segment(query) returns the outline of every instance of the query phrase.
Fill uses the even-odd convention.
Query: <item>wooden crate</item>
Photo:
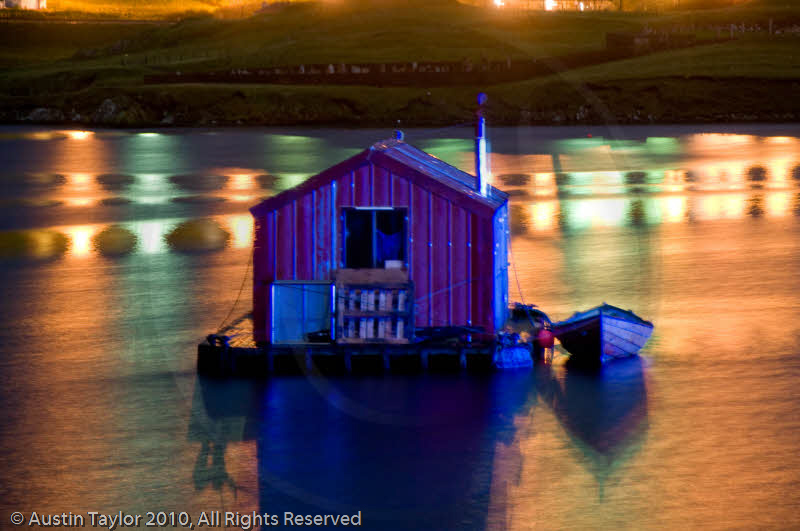
[[[337,333],[337,344],[408,344],[414,336],[414,306],[413,283],[409,280],[407,271],[400,269],[343,269],[336,272],[335,276],[337,299],[336,311]]]

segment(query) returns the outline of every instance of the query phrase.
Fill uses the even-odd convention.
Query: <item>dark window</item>
[[[345,248],[344,267],[349,268],[384,268],[386,260],[399,260],[405,263],[406,255],[406,209],[377,209],[347,208],[344,211],[345,235]]]

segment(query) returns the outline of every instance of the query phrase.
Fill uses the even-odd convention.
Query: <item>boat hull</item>
[[[578,313],[566,320],[553,324],[553,332],[563,346],[571,355],[571,362],[593,365],[599,365],[615,359],[636,355],[648,340],[653,330],[653,324],[643,320],[631,312],[605,304],[584,312]]]

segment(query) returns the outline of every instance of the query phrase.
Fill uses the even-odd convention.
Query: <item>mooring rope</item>
[[[508,251],[511,258],[512,270],[513,268],[516,283],[521,302],[526,312],[530,325],[535,329],[535,324],[532,317],[530,309],[525,303],[523,294],[521,289],[521,285],[519,279],[516,266],[516,261],[514,257],[511,242],[509,241],[508,247]],[[548,322],[550,321],[549,317],[543,312],[539,310],[544,316]]]
[[[235,309],[239,302],[241,296],[248,277],[249,272],[253,259],[253,253],[251,248],[249,254],[249,258],[245,272],[235,301],[229,312],[220,324],[217,330],[218,333],[222,331],[223,327],[233,313]]]

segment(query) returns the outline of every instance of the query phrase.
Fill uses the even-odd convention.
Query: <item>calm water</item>
[[[285,130],[127,132],[0,128],[0,376],[0,471],[0,528],[7,529],[12,511],[48,513],[187,511],[197,523],[201,511],[361,515],[368,529],[638,529],[799,528],[800,516],[800,125],[720,128],[584,128],[491,130],[495,184],[512,194],[513,244],[512,299],[536,303],[556,319],[604,301],[634,310],[657,325],[641,358],[610,366],[599,377],[572,373],[562,367],[481,377],[448,376],[318,379],[283,377],[261,382],[203,380],[194,371],[195,344],[232,312],[237,315],[250,308],[249,284],[236,300],[247,271],[252,222],[246,208],[389,135],[389,131]],[[468,171],[472,163],[468,129],[407,132],[407,140]]]

